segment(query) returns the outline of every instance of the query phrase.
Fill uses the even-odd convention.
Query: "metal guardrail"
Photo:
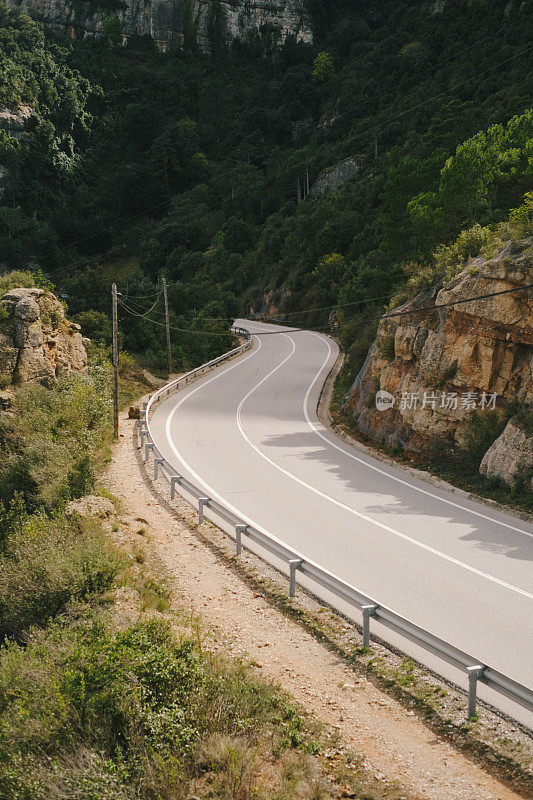
[[[468,719],[475,717],[477,700],[477,684],[480,682],[533,713],[533,691],[418,626],[329,572],[271,535],[265,533],[246,523],[222,504],[211,498],[205,496],[205,492],[183,476],[179,475],[168,461],[162,457],[155,444],[150,425],[150,415],[155,407],[172,393],[189,384],[211,369],[244,352],[252,346],[251,334],[244,328],[234,327],[231,331],[245,339],[243,344],[172,381],[153,394],[142,413],[140,423],[140,438],[145,450],[145,462],[149,460],[150,451],[154,456],[154,479],[158,478],[160,468],[170,481],[171,499],[175,497],[176,488],[197,501],[200,525],[204,520],[204,510],[209,509],[211,517],[217,518],[232,526],[237,556],[242,552],[243,539],[253,542],[288,565],[289,574],[289,596],[295,596],[297,573],[305,576],[339,599],[361,611],[363,620],[363,647],[370,647],[370,620],[375,619],[386,627],[467,674],[468,680]]]

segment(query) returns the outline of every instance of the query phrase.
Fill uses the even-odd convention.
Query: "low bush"
[[[445,280],[450,280],[463,269],[468,258],[479,255],[484,247],[488,246],[495,237],[494,232],[489,228],[477,224],[472,227],[462,231],[454,242],[448,246],[441,245],[435,252],[436,273],[445,275]]]
[[[377,341],[377,349],[380,356],[384,361],[390,362],[394,360],[395,356],[395,339],[393,335],[390,335],[379,338]]]

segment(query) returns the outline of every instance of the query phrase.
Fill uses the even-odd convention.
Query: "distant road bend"
[[[236,322],[256,334],[276,330],[278,335],[254,336],[253,348],[160,404],[153,415],[153,435],[158,449],[177,471],[205,489],[206,495],[224,502],[247,523],[264,530],[396,612],[529,687],[533,686],[533,525],[417,479],[403,469],[385,464],[362,450],[345,443],[318,420],[316,409],[323,383],[338,355],[338,347],[328,336],[243,320]],[[464,676],[375,624],[374,632],[464,687]],[[532,728],[531,715],[481,686],[478,694]]]

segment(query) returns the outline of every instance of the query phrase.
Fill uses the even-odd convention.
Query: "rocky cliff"
[[[80,333],[80,326],[65,319],[63,306],[54,295],[37,288],[18,288],[8,291],[0,300],[0,375],[15,384],[34,381],[46,384],[75,372],[85,372],[87,368],[86,342]]]
[[[111,15],[117,17],[120,22],[123,40],[134,34],[152,36],[161,51],[178,49],[183,43],[184,29],[189,19],[197,32],[198,45],[207,51],[210,47],[209,30],[212,25],[215,3],[221,8],[217,18],[221,25],[221,35],[229,42],[234,39],[245,39],[252,35],[272,35],[280,42],[293,35],[298,41],[312,42],[312,34],[304,0],[7,0],[7,5],[20,8],[30,16],[72,37],[82,37],[103,35],[105,19]]]
[[[345,408],[354,415],[359,429],[372,440],[401,451],[410,457],[426,459],[440,453],[459,453],[468,447],[468,436],[474,413],[490,420],[496,437],[515,408],[533,407],[533,297],[531,291],[518,291],[441,308],[435,306],[533,283],[532,238],[507,246],[491,259],[473,258],[464,271],[441,288],[425,291],[396,311],[412,312],[399,316],[383,317],[379,324],[377,338],[346,400]],[[506,441],[518,437],[523,453],[531,449],[531,440],[521,427],[519,431],[508,429],[491,459],[487,453],[485,473],[512,483],[517,474],[515,459],[509,459],[506,467],[502,453]]]

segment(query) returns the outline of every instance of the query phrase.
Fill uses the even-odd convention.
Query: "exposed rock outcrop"
[[[104,31],[104,20],[111,14],[120,20],[124,40],[134,34],[151,36],[162,51],[175,50],[183,44],[184,22],[185,16],[191,14],[198,32],[198,44],[204,49],[209,50],[210,7],[214,5],[214,0],[122,0],[113,3],[88,0],[77,2],[70,0],[7,0],[8,5],[19,7],[30,16],[72,37],[100,36]],[[271,33],[280,42],[293,35],[298,41],[312,42],[312,34],[304,0],[220,0],[223,24],[222,34],[229,42],[233,39],[245,39],[251,35]]]
[[[34,381],[46,384],[75,372],[85,372],[87,368],[87,356],[83,338],[80,333],[80,326],[65,319],[63,306],[53,294],[37,288],[18,288],[8,291],[0,300],[0,373],[9,377],[16,384]]]
[[[0,130],[12,138],[20,139],[34,112],[29,106],[22,106],[16,111],[5,108],[0,109]],[[10,178],[10,172],[6,165],[0,165],[0,202],[9,188]]]
[[[490,479],[495,479],[505,483],[510,486],[519,485],[533,491],[533,432],[529,430],[516,419],[510,419],[503,432],[490,447],[483,458],[480,467],[480,473]]]
[[[5,108],[0,109],[0,130],[4,131],[11,137],[20,139],[24,130],[27,126],[34,112],[30,106],[22,106],[17,110],[12,110]]]
[[[311,188],[310,194],[318,196],[335,192],[349,181],[360,171],[362,158],[347,158],[337,164],[322,171]]]
[[[532,238],[508,246],[488,261],[481,257],[472,260],[464,271],[440,290],[426,290],[397,310],[428,309],[414,313],[380,320],[377,338],[347,398],[346,406],[355,416],[359,429],[371,439],[402,451],[411,457],[427,457],[449,450],[460,451],[465,444],[465,434],[474,411],[498,411],[502,418],[514,403],[533,405],[533,300],[531,291],[517,291],[437,309],[436,305],[500,291],[510,290],[533,282],[532,255]]]

